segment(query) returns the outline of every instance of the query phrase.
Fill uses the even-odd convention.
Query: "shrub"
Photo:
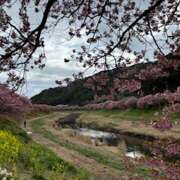
[[[138,99],[135,97],[129,97],[129,99],[128,97],[124,103],[124,105],[128,108],[135,108],[137,104]]]
[[[9,164],[15,161],[17,158],[21,149],[22,145],[20,141],[14,136],[10,133],[6,131],[0,131],[0,164],[5,165]]]
[[[125,101],[124,99],[122,100],[117,101],[117,108],[120,109],[125,109],[126,108]]]
[[[112,104],[113,109],[117,109],[118,107],[118,103],[119,105],[118,101],[113,101]]]
[[[177,103],[173,105],[174,110],[176,111],[180,111],[180,103]]]
[[[155,106],[158,106],[165,103],[166,101],[162,95],[162,94],[151,95],[151,94],[140,98],[139,99],[137,103],[137,107],[140,108],[147,108]]]
[[[103,109],[105,104],[103,103],[98,103],[100,104],[96,104],[95,103],[94,108],[98,110],[99,109]]]
[[[114,101],[106,101],[104,104],[104,108],[109,110],[117,108],[117,103]]]
[[[161,131],[163,131],[168,130],[172,128],[172,122],[168,119],[166,118],[168,117],[164,117],[162,118],[158,121],[153,124],[153,127]]]
[[[180,88],[178,87],[176,92],[170,92],[158,93],[153,95],[151,94],[141,97],[138,99],[135,97],[128,97],[127,99],[123,99],[118,101],[114,101],[110,100],[103,103],[95,104],[89,104],[85,106],[84,107],[84,108],[89,109],[110,109],[108,110],[115,109],[122,109],[131,108],[135,108],[135,107],[143,109],[144,108],[155,107],[166,104],[172,104],[176,103],[176,107],[178,108],[178,104],[180,103]]]
[[[165,101],[166,100],[169,104],[174,103],[180,103],[180,94],[178,91],[173,93],[169,92],[166,92],[162,94],[162,95]]]
[[[104,108],[107,109],[111,110],[112,108],[113,110],[113,101],[106,101],[104,104]]]

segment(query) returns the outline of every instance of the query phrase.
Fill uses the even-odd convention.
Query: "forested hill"
[[[85,88],[83,85],[84,81],[82,80],[80,81],[72,82],[71,84],[65,87],[60,87],[50,88],[46,90],[44,90],[39,94],[32,97],[31,99],[33,103],[41,104],[56,105],[60,104],[77,105],[83,105],[92,100],[93,98],[93,92],[89,89]]]
[[[42,104],[56,105],[60,104],[75,105],[83,105],[93,100],[94,94],[92,90],[87,88],[83,85],[85,80],[79,80],[71,83],[68,86],[64,87],[60,87],[50,88],[46,90],[43,90],[40,94],[36,95],[33,97],[31,99],[33,103]],[[150,94],[154,94],[160,92],[162,92],[166,90],[175,91],[178,86],[180,86],[180,69],[175,70],[169,69],[168,71],[170,76],[166,77],[162,77],[157,79],[142,81],[142,90],[144,94],[145,95]],[[114,69],[109,72],[115,76],[121,76],[121,75],[124,71],[128,71],[131,72],[127,79],[131,79],[133,77],[133,73],[136,72],[140,71],[142,69],[147,68],[153,64],[156,64],[156,62],[152,63],[144,63],[133,65],[133,66],[121,69]],[[105,73],[108,71],[103,71],[87,78],[98,77],[101,73]],[[120,96],[118,97],[133,95],[128,93],[126,94],[120,94]],[[135,92],[134,96],[138,96]]]

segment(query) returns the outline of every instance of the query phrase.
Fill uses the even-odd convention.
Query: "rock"
[[[72,127],[72,128],[76,126],[76,120],[79,116],[79,113],[73,113],[69,115],[62,119],[59,119],[58,124],[60,126],[67,126],[65,125]]]
[[[154,115],[154,116],[158,116],[159,114],[159,112],[155,112]]]

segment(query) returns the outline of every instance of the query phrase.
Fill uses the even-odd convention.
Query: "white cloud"
[[[25,87],[23,89],[23,93],[30,97],[38,93],[42,90],[47,88],[54,87],[56,86],[55,81],[56,80],[61,80],[67,77],[71,77],[73,73],[76,73],[84,69],[81,66],[74,62],[66,63],[64,62],[64,58],[70,57],[69,56],[71,52],[72,52],[73,48],[79,47],[85,43],[85,39],[84,37],[80,39],[78,38],[74,38],[70,41],[66,41],[66,38],[58,35],[59,30],[58,28],[58,33],[56,30],[52,37],[50,36],[45,39],[45,51],[47,58],[46,67],[42,70],[41,70],[37,68],[27,73],[27,83]]]

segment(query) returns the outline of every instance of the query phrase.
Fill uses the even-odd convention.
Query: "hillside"
[[[92,90],[83,87],[83,81],[78,81],[72,83],[66,87],[60,87],[50,88],[46,90],[43,90],[40,94],[36,95],[33,97],[31,99],[33,103],[41,104],[56,105],[60,104],[77,105],[82,105],[93,99],[93,94]]]
[[[46,90],[44,90],[40,93],[39,94],[32,97],[31,99],[33,103],[42,104],[56,105],[60,104],[75,105],[82,105],[87,103],[88,102],[93,100],[94,92],[90,89],[84,86],[84,82],[88,79],[97,79],[104,74],[113,75],[113,77],[124,77],[125,75],[125,78],[130,80],[134,78],[135,74],[135,73],[139,72],[143,69],[147,69],[153,66],[156,66],[157,62],[150,62],[148,63],[143,63],[134,65],[129,67],[109,70],[110,71],[102,71],[92,76],[86,78],[82,80],[75,81],[69,84],[68,86],[64,87],[60,87],[50,88]],[[175,91],[178,86],[180,86],[180,72],[179,68],[175,70],[170,68],[165,71],[167,71],[169,75],[153,79],[149,78],[148,80],[141,80],[142,89],[141,87],[141,89],[144,95],[150,94],[154,94],[160,92],[162,92],[166,90]],[[121,98],[125,96],[138,96],[138,92],[131,93],[127,92],[123,92],[125,93],[119,93],[117,97],[117,98]],[[103,95],[104,94],[108,95],[108,91],[105,86],[99,93],[99,94]],[[98,84],[98,80],[96,83]],[[127,74],[128,71],[128,76]]]

